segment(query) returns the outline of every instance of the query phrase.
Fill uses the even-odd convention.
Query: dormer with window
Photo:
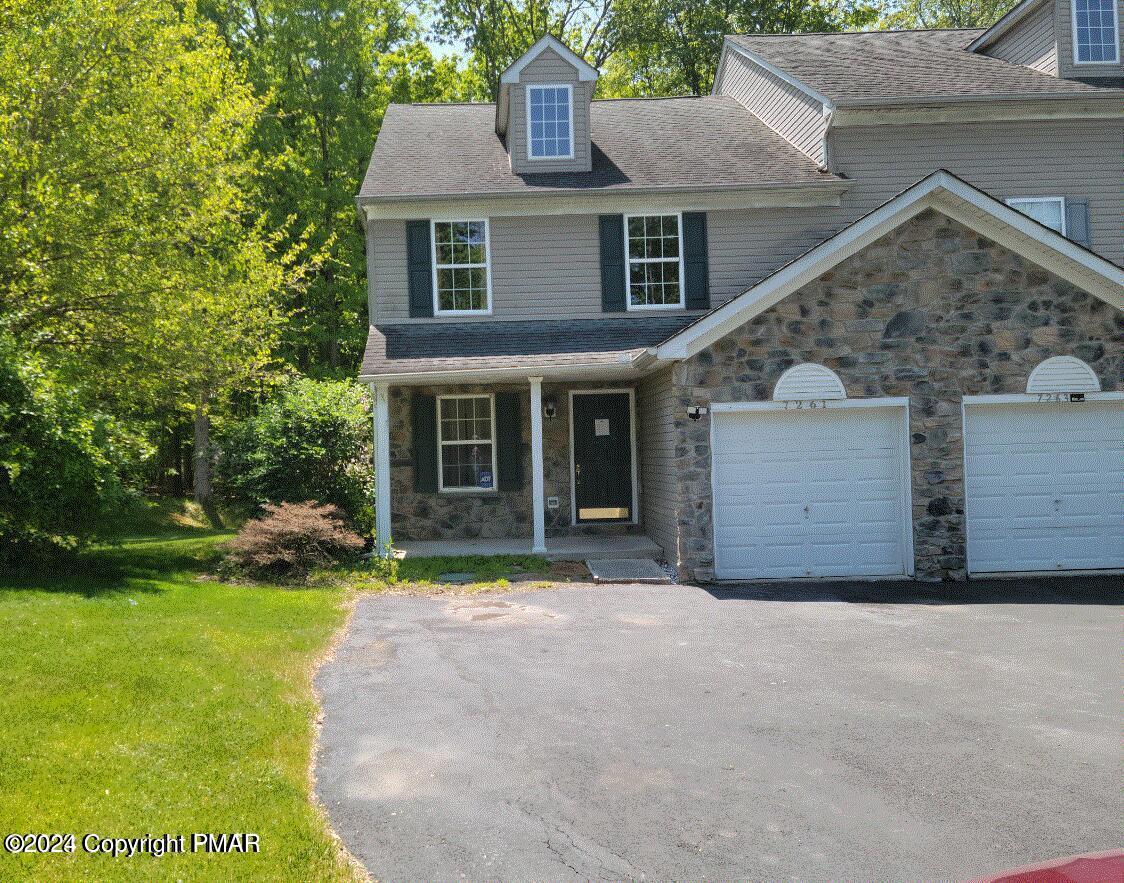
[[[548,35],[542,38],[502,74],[496,112],[496,131],[504,139],[512,170],[517,174],[591,171],[590,106],[598,72],[559,41]]]

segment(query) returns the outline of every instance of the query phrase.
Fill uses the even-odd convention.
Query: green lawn
[[[13,857],[0,849],[0,879],[350,880],[354,873],[342,863],[323,819],[310,803],[309,763],[316,710],[310,683],[312,667],[344,620],[346,590],[227,586],[197,576],[222,534],[184,528],[176,534],[126,542],[118,547],[89,552],[65,574],[0,579],[0,832],[50,832],[130,837],[201,832],[253,832],[260,836],[260,854],[142,856],[116,859],[83,854],[80,841],[75,854]]]

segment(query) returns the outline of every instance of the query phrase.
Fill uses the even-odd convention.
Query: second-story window
[[[1116,0],[1073,0],[1073,36],[1075,59],[1076,63],[1117,63],[1119,59],[1119,33],[1117,15]]]
[[[528,155],[530,159],[565,159],[573,157],[573,142],[572,85],[532,85],[527,87],[528,115]]]
[[[432,226],[435,315],[485,313],[490,312],[490,284],[488,258],[488,233],[486,220],[434,221]]]
[[[683,292],[684,288],[682,254],[682,220],[680,214],[624,216],[627,247],[628,309],[654,308],[659,309],[684,307]]]
[[[1025,197],[1006,200],[1008,205],[1026,215],[1061,234],[1066,236],[1065,221],[1065,201],[1063,197]]]

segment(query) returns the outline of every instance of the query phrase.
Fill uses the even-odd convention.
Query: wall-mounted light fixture
[[[557,403],[554,396],[546,396],[543,400],[543,411],[544,415],[548,420],[552,420],[556,416],[557,410]]]
[[[698,421],[704,414],[708,413],[708,408],[703,406],[689,406],[687,409],[687,415],[691,420]]]

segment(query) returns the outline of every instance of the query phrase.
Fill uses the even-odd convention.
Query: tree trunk
[[[223,526],[213,498],[210,452],[210,419],[205,403],[201,402],[195,407],[194,427],[194,499],[214,527],[219,528]]]

